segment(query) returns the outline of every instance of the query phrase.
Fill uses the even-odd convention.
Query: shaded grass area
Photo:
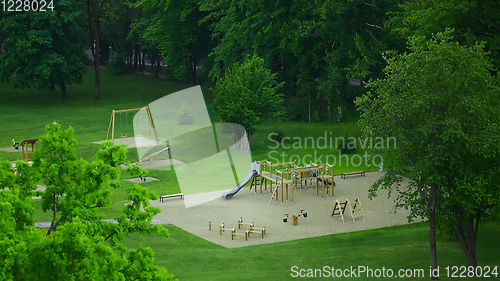
[[[343,269],[360,266],[364,266],[373,269],[392,268],[396,276],[399,269],[424,269],[425,278],[382,278],[392,280],[429,280],[429,261],[428,222],[414,224],[312,238],[264,245],[227,249],[199,238],[174,226],[167,226],[171,236],[167,239],[144,237],[135,234],[129,235],[124,243],[130,248],[141,244],[153,247],[156,257],[156,264],[166,268],[180,280],[219,280],[223,277],[235,280],[292,280],[291,266],[297,266],[304,269],[321,269],[325,266]],[[500,258],[494,251],[500,247],[500,241],[494,237],[500,230],[499,224],[488,223],[479,231],[478,262],[482,266],[499,266]],[[458,243],[445,240],[438,236],[438,261],[442,280],[452,280],[446,277],[445,266],[465,265],[466,261]],[[372,280],[364,275],[355,280]],[[316,280],[320,278],[308,278],[305,280]],[[472,278],[464,278],[468,280],[480,280]]]

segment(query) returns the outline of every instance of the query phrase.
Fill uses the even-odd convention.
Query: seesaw
[[[304,212],[304,210],[301,210],[300,213],[292,215],[293,216],[288,216],[288,214],[285,214],[286,217],[282,219],[285,224],[288,220],[288,219],[292,219],[292,222],[293,226],[299,225],[298,224],[298,217],[303,216],[305,219],[307,216],[307,212]]]
[[[153,158],[163,152],[169,150],[169,147],[168,147],[161,149],[161,150],[151,154],[145,157],[137,162],[132,164],[132,166],[138,165],[147,160],[149,160],[149,165],[151,166],[153,163]]]

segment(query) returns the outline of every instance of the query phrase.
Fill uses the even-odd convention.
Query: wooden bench
[[[344,180],[347,175],[351,175],[360,174],[361,176],[365,176],[365,172],[363,171],[358,171],[356,172],[343,173],[341,174],[341,178],[343,178]]]
[[[163,195],[159,197],[161,202],[163,202],[164,199],[172,198],[177,197],[181,197],[181,199],[184,199],[184,195],[183,193],[179,193],[177,194]]]

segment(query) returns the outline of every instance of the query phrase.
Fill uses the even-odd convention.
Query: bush
[[[349,138],[350,136],[346,133],[348,132],[342,132],[340,137],[338,143],[336,139],[336,147],[340,153],[344,154],[348,154],[356,152],[357,148],[357,147],[356,143],[353,148],[353,145],[349,142]]]
[[[190,125],[194,123],[195,121],[194,117],[191,115],[190,114],[188,109],[187,108],[186,102],[183,102],[183,103],[177,117],[178,119],[178,124],[181,125]]]
[[[271,139],[275,140],[273,141],[281,142],[286,135],[284,131],[277,125],[275,125],[273,131],[272,136],[271,134]]]
[[[109,69],[110,69],[112,74],[115,75],[123,75],[127,73],[128,69],[125,60],[126,60],[126,56],[124,54],[120,53],[113,53],[113,55],[108,64]]]

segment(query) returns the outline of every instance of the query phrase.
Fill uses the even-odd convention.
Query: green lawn
[[[307,269],[328,266],[343,268],[366,266],[374,269],[381,268],[404,269],[409,268],[424,269],[427,277],[429,266],[428,224],[423,223],[404,226],[327,236],[272,244],[232,249],[226,249],[190,234],[174,226],[167,226],[172,236],[166,240],[156,236],[140,237],[132,233],[125,242],[129,247],[141,243],[151,246],[156,252],[156,264],[164,266],[180,280],[282,280],[291,278],[291,266]],[[93,72],[90,68],[84,79],[84,83],[68,87],[69,101],[64,103],[59,102],[59,91],[13,90],[5,84],[0,84],[0,147],[10,147],[12,138],[19,140],[41,137],[46,124],[56,121],[62,124],[63,129],[71,125],[79,142],[77,155],[89,161],[100,146],[90,143],[105,139],[112,110],[142,107],[163,96],[191,86],[187,84],[179,84],[144,76],[113,76],[107,71],[102,72],[102,101],[93,101]],[[329,143],[331,139],[345,134],[356,138],[361,136],[361,129],[357,122],[358,115],[351,106],[347,111],[347,118],[344,123],[328,122],[318,123],[282,122],[279,126],[288,138],[283,141],[284,147],[269,140],[269,135],[275,131],[275,124],[272,120],[258,126],[257,131],[252,137],[252,160],[288,161],[298,159],[300,164],[310,161],[326,161],[326,155],[338,155],[338,150]],[[500,266],[500,257],[496,251],[500,248],[500,242],[496,237],[500,230],[500,224],[490,222],[479,231],[478,260],[480,265]],[[459,243],[438,238],[438,262],[441,267],[441,276],[446,273],[442,267],[467,264]],[[150,171],[150,175],[160,180],[142,184],[158,194],[168,194],[181,192],[174,171]],[[112,218],[120,213],[127,198],[125,190],[131,184],[122,180],[122,186],[113,193],[113,205],[102,210],[107,218]],[[376,170],[379,166],[353,165],[343,162],[335,164],[335,174],[356,170]],[[40,201],[36,201],[35,221],[47,221],[51,216],[41,211]],[[0,152],[0,158],[14,161],[21,158],[21,153]],[[200,151],[195,150],[185,154],[188,162],[200,157]],[[362,158],[368,147],[348,156],[350,161],[358,155]],[[129,161],[137,160],[136,149],[129,149]],[[326,134],[327,144],[318,146],[318,140]],[[218,121],[209,105],[208,111],[213,122]],[[204,95],[208,105],[214,99],[210,95]],[[126,171],[121,173],[123,179],[130,178]],[[280,156],[286,153],[285,160]]]

